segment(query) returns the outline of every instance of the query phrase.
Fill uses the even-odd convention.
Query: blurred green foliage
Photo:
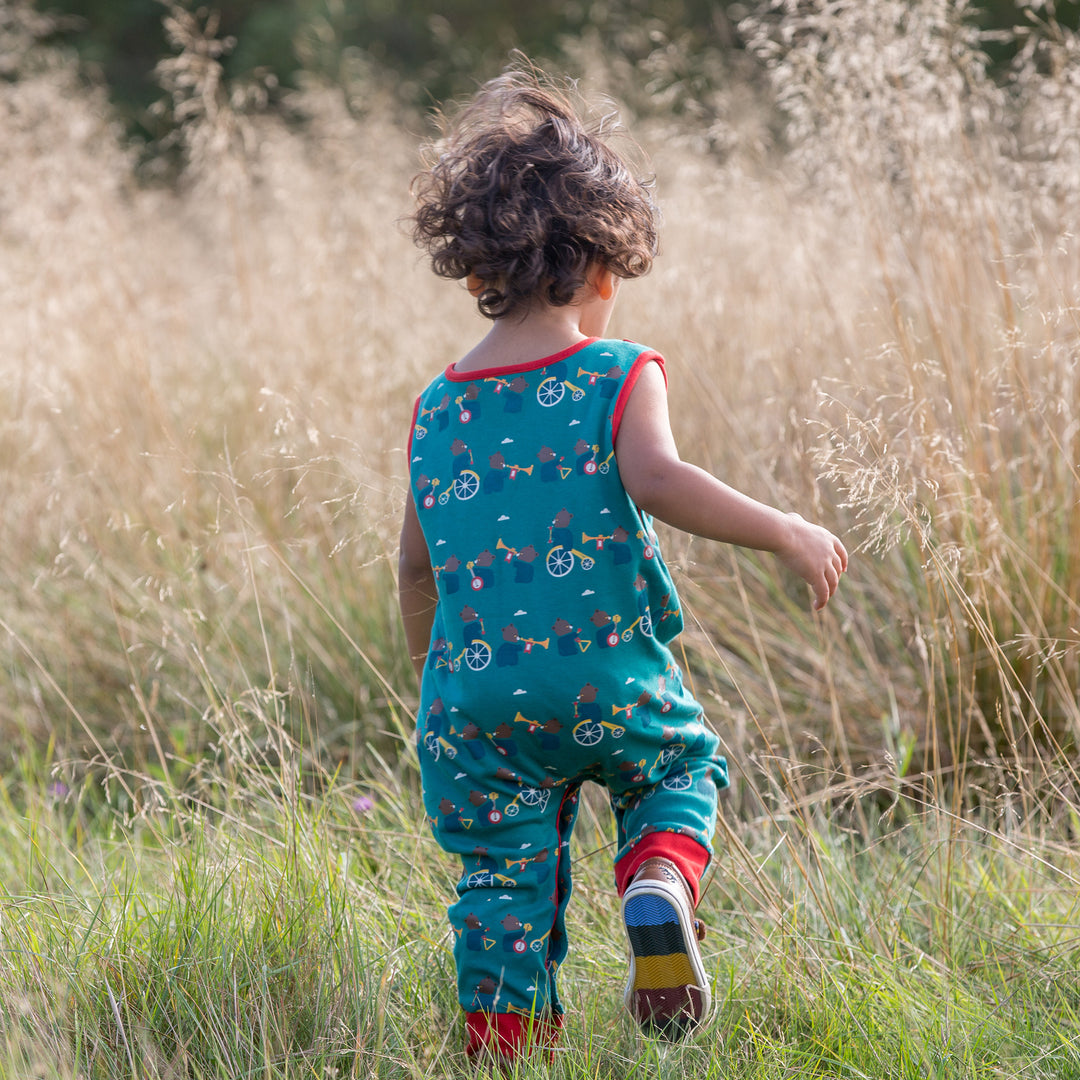
[[[478,82],[501,69],[514,48],[544,59],[562,57],[565,43],[592,32],[601,49],[611,49],[634,64],[676,32],[683,47],[701,51],[730,48],[736,41],[734,22],[746,5],[699,0],[522,0],[495,6],[486,0],[456,0],[450,5],[432,0],[220,0],[208,6],[221,18],[216,35],[233,40],[223,65],[228,79],[270,76],[273,84],[289,87],[306,71],[340,82],[359,69],[377,74],[402,102],[422,107],[469,90]],[[62,15],[55,38],[69,45],[105,81],[119,110],[132,122],[153,126],[146,109],[161,96],[154,74],[155,64],[170,52],[162,24],[168,0],[35,0],[40,11]]]
[[[219,0],[209,5],[220,18],[218,36],[233,40],[224,62],[228,79],[267,78],[272,86],[292,86],[306,70],[342,84],[360,72],[374,74],[404,103],[422,107],[468,90],[501,68],[514,47],[541,59],[567,63],[569,44],[588,37],[598,50],[655,81],[657,52],[677,50],[692,69],[717,71],[716,63],[692,59],[734,55],[741,49],[738,21],[759,4],[729,0],[521,0],[496,5],[486,0],[336,0]],[[162,95],[154,75],[155,64],[170,52],[162,24],[168,0],[34,0],[41,11],[62,15],[57,33],[105,81],[120,112],[133,126],[152,129],[155,122],[147,108]],[[1005,66],[1015,45],[993,36],[1035,18],[1054,18],[1074,28],[1080,21],[1080,0],[1034,5],[1028,0],[984,0],[971,13],[988,32],[987,50],[998,65]]]
[[[468,90],[503,67],[512,48],[573,68],[571,43],[588,37],[597,49],[656,86],[656,54],[677,52],[682,61],[676,77],[687,82],[668,104],[689,98],[718,70],[717,57],[730,57],[741,50],[737,22],[756,4],[720,0],[518,0],[513,4],[493,4],[488,0],[456,0],[450,5],[434,0],[218,0],[210,6],[220,19],[217,35],[232,44],[223,62],[227,79],[259,78],[272,87],[291,87],[305,71],[343,85],[372,74],[404,104],[422,108]],[[55,36],[77,51],[83,61],[104,80],[119,112],[132,130],[156,138],[169,121],[149,108],[161,95],[154,67],[170,50],[162,24],[168,0],[35,0],[40,11],[62,15]],[[996,64],[1004,69],[1016,44],[1006,32],[1031,20],[1033,5],[1026,0],[985,0],[972,14],[988,32],[987,50]],[[1039,4],[1035,18],[1055,18],[1070,26],[1080,25],[1080,0],[1061,0],[1056,4]]]

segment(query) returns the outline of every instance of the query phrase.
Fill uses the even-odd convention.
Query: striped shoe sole
[[[645,1031],[671,1039],[681,1038],[700,1023],[710,1010],[710,995],[694,929],[693,915],[683,890],[663,881],[647,879],[632,883],[623,898],[622,915],[630,951],[630,971],[625,997],[626,1007]]]

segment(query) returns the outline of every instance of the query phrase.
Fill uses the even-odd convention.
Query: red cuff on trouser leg
[[[695,908],[699,901],[699,883],[710,858],[708,851],[700,844],[691,838],[677,833],[656,832],[646,835],[635,847],[616,863],[614,868],[618,895],[622,895],[642,863],[651,857],[663,857],[674,863],[692,891]]]
[[[466,1014],[466,1056],[473,1058],[486,1053],[497,1059],[510,1060],[529,1056],[536,1048],[549,1051],[557,1043],[562,1023],[561,1015],[530,1016],[525,1014],[470,1012]]]

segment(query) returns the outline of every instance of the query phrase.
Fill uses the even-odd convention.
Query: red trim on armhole
[[[666,369],[662,355],[653,350],[644,350],[635,360],[622,385],[612,415],[612,445],[614,446],[618,433],[624,411],[637,380],[646,363],[655,362],[660,366],[666,386],[667,382]]]
[[[412,422],[407,443],[407,468],[411,473],[411,464],[413,443],[415,434],[420,405],[420,397],[418,396],[414,404],[412,416]]]

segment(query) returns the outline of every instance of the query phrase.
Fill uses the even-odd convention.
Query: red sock
[[[677,833],[657,832],[648,834],[629,852],[615,864],[615,875],[618,894],[622,895],[632,879],[634,874],[643,862],[652,857],[663,857],[674,863],[692,890],[695,907],[699,900],[699,881],[709,861],[709,853],[703,846],[689,837]]]
[[[527,1014],[471,1012],[466,1014],[466,1055],[471,1059],[486,1053],[498,1060],[509,1061],[528,1056],[536,1049],[546,1050],[552,1061],[551,1048],[557,1043],[562,1023],[561,1015],[532,1016]]]

